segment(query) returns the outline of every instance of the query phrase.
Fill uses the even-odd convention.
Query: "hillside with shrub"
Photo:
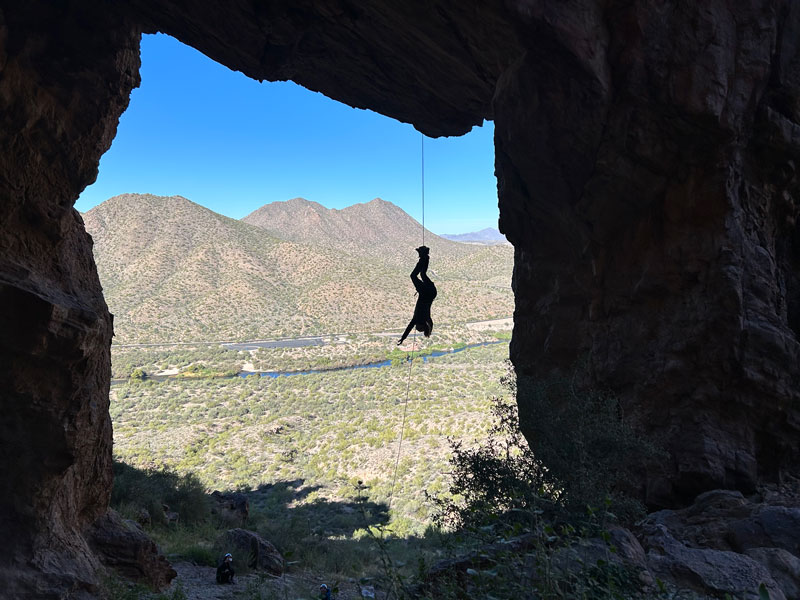
[[[369,213],[347,227],[332,228],[314,217],[303,203],[274,230],[219,215],[180,196],[165,197],[127,193],[110,199],[82,215],[94,242],[94,252],[107,303],[115,318],[115,343],[250,339],[403,328],[414,308],[414,290],[408,277],[417,257],[413,247],[419,244],[420,226],[395,205],[377,200],[353,210]],[[514,252],[508,247],[476,247],[431,237],[431,271],[440,293],[433,312],[436,325],[507,316],[514,310],[510,283]],[[330,243],[346,229],[358,245]]]

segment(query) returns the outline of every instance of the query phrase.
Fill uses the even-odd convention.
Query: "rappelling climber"
[[[430,310],[433,301],[437,295],[437,291],[433,282],[428,278],[427,273],[429,262],[429,247],[421,246],[415,250],[419,253],[419,259],[410,277],[418,293],[418,297],[412,318],[399,341],[398,345],[402,344],[414,327],[423,333],[426,337],[430,337],[433,327]]]

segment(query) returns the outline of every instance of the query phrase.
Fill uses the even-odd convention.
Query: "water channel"
[[[378,368],[386,367],[392,364],[392,360],[383,360],[364,364],[327,368],[312,369],[301,371],[242,371],[235,375],[217,378],[221,379],[231,379],[237,377],[243,378],[253,376],[275,378],[283,376],[307,375],[361,369]],[[458,353],[468,349],[503,343],[502,340],[469,344],[458,348],[446,350],[436,350],[420,357],[424,363],[429,359]],[[153,375],[147,377],[148,380],[157,381],[163,381],[173,379],[195,379],[169,375]],[[127,379],[112,379],[112,384],[125,383]],[[411,352],[404,361],[410,360]]]
[[[241,372],[237,375],[242,378],[255,375],[262,377],[276,378],[281,376],[304,375],[316,374],[329,372],[386,367],[392,364],[392,360],[384,360],[358,365],[354,365],[330,368],[315,369],[311,369],[303,371],[265,371]],[[503,341],[492,341],[466,345],[455,349],[433,351],[420,357],[424,363],[429,359],[457,353],[471,348],[480,347],[501,343]],[[404,362],[409,361],[412,353],[408,353],[408,355]]]

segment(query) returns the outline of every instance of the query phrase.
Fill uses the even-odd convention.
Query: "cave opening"
[[[351,390],[377,388],[388,395],[390,386],[374,374],[339,375],[333,386],[315,380],[307,384],[241,380],[233,375],[325,369],[363,363],[390,363],[399,357],[386,355],[397,340],[381,333],[406,325],[414,294],[405,294],[419,234],[420,166],[420,134],[408,125],[369,111],[354,109],[290,83],[259,83],[218,64],[167,35],[145,36],[142,41],[142,80],[120,120],[116,138],[100,162],[98,180],[84,191],[76,205],[94,241],[94,257],[116,332],[111,349],[111,415],[114,427],[116,489],[130,490],[136,470],[194,472],[209,490],[231,491],[246,488],[267,503],[280,493],[294,494],[302,506],[305,495],[349,494],[353,477],[368,481],[377,495],[376,510],[385,503],[387,480],[375,476],[375,450],[395,444],[400,425],[376,408],[363,409],[371,416],[349,415],[347,426],[337,425],[351,437],[368,439],[366,456],[349,456],[346,448],[331,449],[330,456],[345,455],[343,465],[313,465],[304,472],[304,457],[313,452],[303,431],[328,431],[327,414],[311,422],[307,413],[319,413],[320,407],[301,406],[273,415],[262,405],[296,402],[298,397],[318,395],[326,402],[373,402]],[[513,249],[456,245],[430,233],[462,233],[498,222],[491,121],[463,136],[425,140],[428,244],[432,244],[447,313],[433,334],[438,347],[508,343],[476,330],[452,331],[461,321],[510,316],[513,305],[510,287]],[[396,319],[327,320],[310,313],[296,319],[269,309],[286,298],[270,295],[274,286],[248,286],[248,278],[268,279],[256,261],[272,259],[276,268],[287,253],[299,252],[355,202],[368,207],[376,196],[386,201],[369,208],[379,231],[356,230],[352,242],[364,238],[363,246],[324,245],[344,266],[326,264],[326,279],[352,279],[347,270],[356,267],[371,286],[396,286],[388,304],[396,306]],[[479,377],[436,382],[432,397],[461,399],[434,427],[412,408],[411,445],[402,464],[399,494],[415,497],[408,503],[401,496],[394,512],[401,527],[418,527],[426,512],[419,502],[419,487],[443,490],[444,480],[423,456],[424,467],[415,467],[415,438],[425,440],[438,460],[446,435],[457,434],[458,411],[478,414],[473,399],[496,387],[505,367],[494,345]],[[258,237],[246,215],[272,200],[297,210],[292,218],[307,219],[299,229],[280,219],[275,226],[258,221],[271,237]],[[475,296],[483,303],[466,315],[447,299],[455,294],[464,302],[469,280],[447,261],[474,262],[473,274],[487,282]],[[351,291],[336,289],[341,311],[360,305]],[[332,283],[325,282],[321,290],[309,288],[308,304],[323,304]],[[231,424],[231,418],[260,430],[257,443]],[[313,337],[333,349],[333,358],[314,355]],[[135,519],[131,499],[111,497]],[[282,340],[286,345],[259,345],[264,339],[301,337],[305,340]],[[156,502],[147,511],[154,522],[164,521]],[[279,245],[274,254],[259,254],[258,246]],[[254,446],[272,448],[267,457],[254,455]],[[306,350],[278,353],[296,342]],[[265,300],[248,304],[240,292]],[[312,259],[328,260],[324,253],[314,252]],[[242,262],[231,269],[230,254]],[[300,195],[310,201],[285,202]],[[426,397],[411,395],[421,407]]]
[[[305,200],[305,211],[339,211],[348,206],[381,198],[421,221],[420,136],[411,126],[373,112],[352,108],[289,82],[259,82],[223,66],[165,34],[142,36],[142,84],[132,92],[130,105],[121,117],[114,143],[101,159],[98,179],[83,191],[76,204],[95,239],[95,255],[102,254],[110,218],[91,208],[125,193],[133,204],[137,194],[166,198],[183,198],[232,219],[252,218],[261,205],[295,199]],[[438,233],[461,233],[497,225],[498,213],[491,121],[465,135],[425,140],[427,211],[426,229]],[[161,302],[156,310],[116,310],[116,295],[134,286],[135,271],[148,268],[166,272],[173,266],[154,256],[152,263],[135,265],[101,263],[101,278],[112,269],[115,276],[101,281],[115,317],[115,343],[159,341],[131,333],[136,322],[162,330],[157,336],[185,342],[196,338],[200,328],[208,335],[214,333],[213,325],[195,320],[192,328],[183,330],[164,313],[170,309],[180,310],[178,303]],[[143,222],[129,254],[140,255],[152,237],[142,230],[158,220],[160,208],[151,197],[149,210],[115,212],[115,220],[135,219]],[[247,338],[315,334],[311,318],[297,318],[288,323],[241,332]],[[280,224],[264,226],[269,232],[297,242],[309,241],[296,223],[284,222],[284,232]],[[361,222],[361,231],[345,232],[353,244],[379,243],[384,234],[370,230],[370,223]],[[229,328],[216,332],[223,340],[238,335]],[[286,213],[284,219],[305,217]],[[184,237],[192,232],[171,232]]]
[[[369,110],[354,108],[289,81],[259,81],[232,70],[166,34],[144,34],[141,43],[141,84],[132,91],[130,105],[121,117],[114,143],[101,159],[98,179],[81,193],[75,205],[81,213],[115,195],[126,193],[149,193],[162,196],[181,195],[232,218],[240,218],[263,203],[297,197],[321,201],[331,209],[384,196],[420,221],[420,139],[413,126]],[[492,122],[488,120],[461,136],[426,138],[428,227],[436,233],[454,233],[447,226],[467,230],[498,221]],[[459,215],[448,214],[452,195],[460,198]]]
[[[777,159],[796,162],[798,122],[800,5],[791,2],[719,4],[677,3],[668,11],[658,2],[615,3],[299,2],[188,3],[184,0],[50,3],[34,0],[0,7],[0,173],[0,351],[3,400],[1,480],[11,492],[0,498],[3,534],[16,543],[2,570],[6,592],[14,597],[63,598],[66,589],[91,597],[97,583],[99,552],[90,547],[89,528],[104,518],[111,486],[111,427],[108,400],[112,323],[97,276],[90,240],[72,206],[80,191],[95,179],[100,158],[110,145],[132,89],[137,86],[141,32],[167,32],[219,62],[259,80],[290,80],[348,103],[412,123],[429,136],[460,135],[489,118],[494,124],[502,229],[516,245],[514,340],[510,347],[515,364],[531,380],[561,367],[553,356],[596,356],[597,379],[623,381],[618,392],[645,427],[668,437],[673,453],[665,473],[643,473],[641,484],[666,507],[680,501],[675,491],[694,481],[717,487],[758,484],[772,472],[797,472],[798,341],[773,300],[783,293],[755,260],[760,238],[780,230],[756,199],[782,195],[755,159],[768,147]],[[658,313],[629,293],[645,265],[647,287],[663,296]],[[764,435],[788,450],[775,470],[756,444]],[[610,240],[619,215],[633,215],[632,206],[642,210],[641,220],[622,220],[624,231]]]

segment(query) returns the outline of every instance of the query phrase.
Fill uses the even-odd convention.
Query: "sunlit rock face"
[[[522,397],[533,380],[579,368],[583,382],[616,391],[629,418],[666,441],[672,459],[642,477],[641,490],[651,504],[678,504],[705,488],[734,487],[744,490],[796,467],[800,398],[800,241],[797,171],[800,149],[800,7],[790,0],[679,2],[593,0],[480,2],[376,1],[215,2],[199,0],[135,0],[101,3],[77,0],[69,3],[0,2],[0,355],[0,484],[7,492],[0,500],[0,533],[15,546],[0,562],[0,583],[14,598],[95,595],[97,558],[82,535],[106,511],[110,488],[111,429],[107,411],[111,322],[92,261],[91,242],[71,204],[94,176],[138,77],[140,33],[164,30],[225,65],[258,79],[289,79],[343,101],[413,123],[428,135],[458,135],[489,117],[496,123],[496,159],[502,230],[516,247],[514,358]],[[530,416],[530,406],[520,405],[523,421]]]

